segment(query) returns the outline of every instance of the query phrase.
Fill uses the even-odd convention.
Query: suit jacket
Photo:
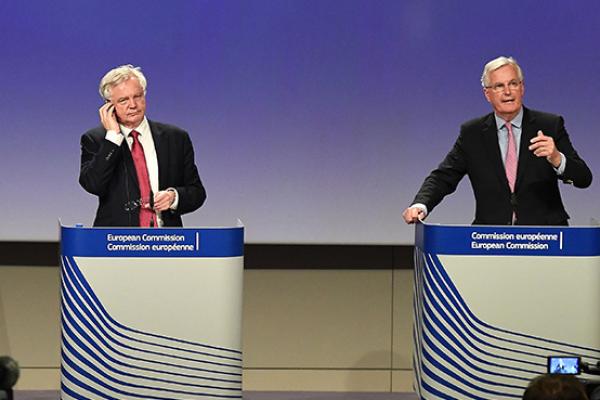
[[[559,179],[580,188],[588,187],[592,180],[592,174],[586,164],[579,156],[571,143],[562,117],[524,108],[515,193],[511,194],[500,153],[496,123],[493,113],[467,122],[461,126],[460,134],[453,147],[442,162],[425,180],[413,202],[425,204],[429,211],[433,210],[445,196],[455,191],[458,184],[465,174],[469,177],[476,200],[475,218],[472,224],[511,224],[513,211],[516,215],[516,225],[567,225],[569,216],[565,210],[558,187]],[[544,157],[538,158],[528,148],[531,139],[536,136],[538,130],[553,138],[557,148],[566,156],[566,169],[559,177],[551,164]]]
[[[101,126],[84,133],[81,138],[81,162],[79,182],[85,190],[99,197],[99,204],[93,226],[139,226],[139,207],[132,207],[132,202],[140,198],[140,194],[136,172],[130,150],[125,140],[119,146],[105,138],[106,130]],[[179,198],[177,210],[168,210],[161,213],[164,226],[182,226],[181,215],[198,209],[205,201],[206,193],[199,176],[194,160],[194,150],[188,134],[177,127],[148,120],[156,150],[159,174],[159,190],[173,188],[177,190]]]

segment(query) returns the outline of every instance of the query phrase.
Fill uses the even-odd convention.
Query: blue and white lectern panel
[[[195,399],[242,398],[241,318],[243,275],[243,228],[173,229],[125,229],[61,227],[62,278],[62,354],[61,399]]]
[[[579,355],[585,362],[596,363],[600,357],[600,228],[453,226],[418,224],[416,229],[415,272],[415,311],[414,340],[415,388],[421,399],[520,399],[529,380],[535,376],[546,372],[546,357],[552,355]]]

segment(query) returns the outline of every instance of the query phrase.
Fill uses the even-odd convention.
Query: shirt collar
[[[514,126],[520,129],[521,129],[522,125],[523,116],[524,112],[523,111],[523,107],[521,107],[517,115],[510,121],[509,122]],[[506,122],[503,118],[499,117],[497,114],[494,114],[497,128],[501,130],[504,126]]]
[[[122,133],[123,133],[126,138],[130,135],[131,131],[135,130],[136,131],[142,135],[147,132],[149,132],[149,127],[148,122],[146,117],[144,115],[144,117],[141,123],[136,127],[132,129],[133,128],[128,128],[120,124],[120,128]]]

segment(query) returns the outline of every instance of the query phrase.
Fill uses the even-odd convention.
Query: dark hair
[[[578,379],[571,375],[548,374],[536,377],[530,382],[523,396],[523,400],[588,400],[583,384],[577,380]]]

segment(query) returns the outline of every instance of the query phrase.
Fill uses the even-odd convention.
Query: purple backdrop
[[[91,223],[97,201],[77,184],[80,134],[98,124],[97,109],[102,103],[97,93],[98,80],[109,69],[124,62],[142,66],[148,78],[148,117],[178,125],[190,131],[196,150],[196,160],[209,195],[205,207],[184,219],[187,226],[234,224],[238,216],[247,226],[248,242],[337,243],[412,243],[413,229],[401,223],[401,214],[429,171],[436,166],[454,142],[461,122],[489,111],[478,81],[484,62],[498,55],[513,55],[523,66],[526,78],[526,106],[562,114],[577,149],[596,173],[600,170],[598,134],[600,94],[599,71],[600,3],[596,1],[560,2],[507,1],[499,3],[480,2],[333,0],[280,1],[185,1],[177,2],[25,1],[7,0],[0,2],[0,88],[2,220],[1,240],[58,240],[57,221]],[[588,225],[592,218],[600,219],[600,190],[597,184],[585,191],[564,187],[563,193],[573,224]],[[470,223],[473,215],[472,191],[465,179],[457,192],[436,209],[429,219],[434,222]]]

